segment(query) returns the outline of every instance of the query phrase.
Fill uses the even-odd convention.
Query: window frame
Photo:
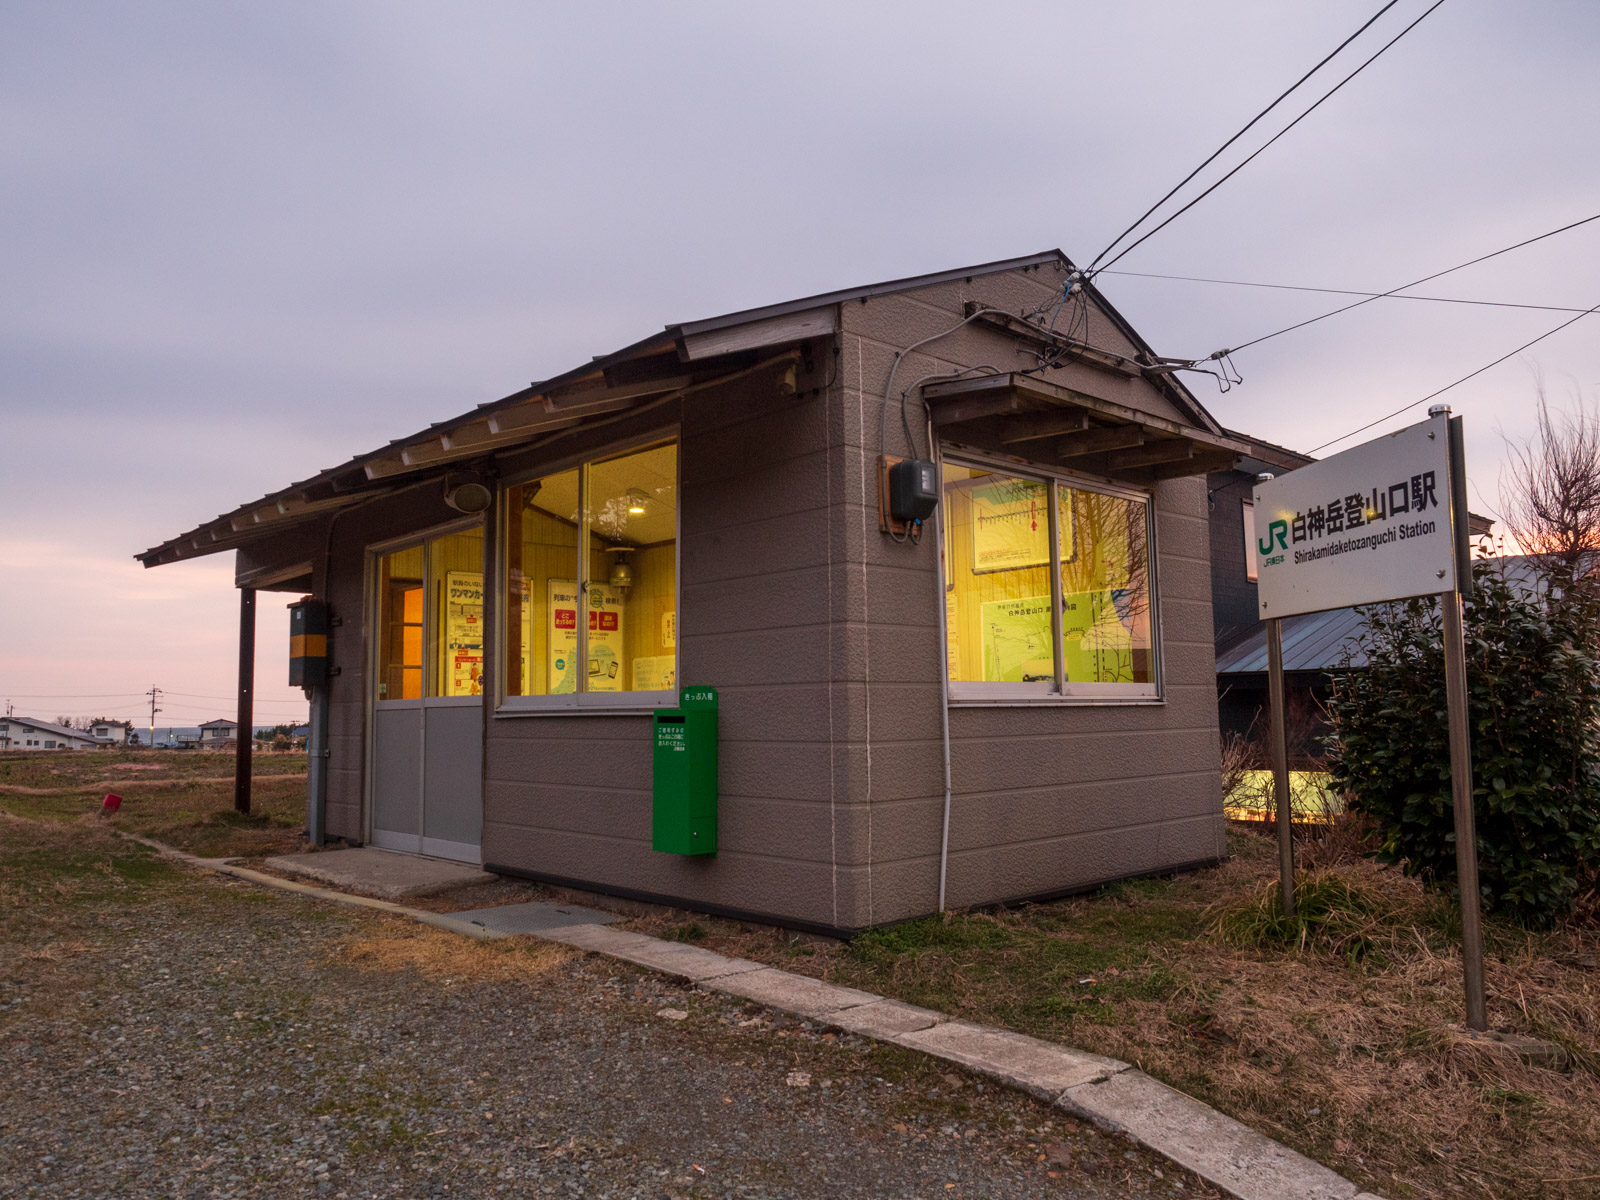
[[[428,557],[427,545],[431,540],[474,529],[483,530],[487,544],[488,525],[482,514],[475,514],[430,527],[424,530],[366,545],[363,588],[369,617],[363,619],[365,638],[363,656],[367,664],[366,702],[375,713],[377,704],[420,707],[424,700],[431,705],[471,706],[483,704],[483,695],[455,696],[429,696],[428,691],[437,678],[437,664],[430,664],[430,655],[428,620],[431,605],[424,594],[423,648],[421,696],[410,700],[379,698],[376,689],[382,670],[382,631],[376,628],[376,615],[381,606],[378,594],[381,585],[379,563],[383,556],[415,547],[423,550],[426,576]],[[486,543],[484,567],[487,576],[488,548]],[[487,619],[488,601],[486,596],[485,613]]]
[[[941,667],[947,702],[951,707],[1067,705],[1164,705],[1164,664],[1158,596],[1156,522],[1153,490],[1123,485],[1062,469],[961,447],[946,448],[941,442],[934,451],[940,478],[940,502],[935,514],[938,560],[935,574],[940,603]],[[951,680],[949,676],[949,633],[945,615],[948,592],[946,558],[944,467],[948,464],[1044,483],[1048,489],[1049,570],[1052,606],[1051,624],[1055,680],[1026,683]],[[1062,596],[1059,523],[1060,489],[1064,487],[1139,502],[1144,508],[1150,616],[1151,681],[1147,683],[1071,683],[1065,680],[1065,657],[1061,643]]]
[[[495,719],[568,715],[647,715],[657,708],[677,705],[678,689],[595,693],[579,690],[563,695],[507,695],[510,666],[507,644],[509,570],[508,565],[509,491],[516,486],[569,470],[578,470],[580,506],[579,548],[589,533],[589,468],[596,463],[669,442],[676,445],[673,612],[681,617],[681,568],[683,527],[682,490],[682,427],[674,424],[599,447],[555,458],[535,468],[507,475],[499,481],[496,496],[495,597]],[[588,555],[578,553],[578,662],[587,660],[588,626]],[[674,648],[674,677],[681,687],[681,632],[676,634]]]
[[[1258,576],[1254,547],[1255,537],[1254,512],[1253,499],[1241,500],[1241,525],[1244,547],[1245,578],[1248,583],[1258,583]]]

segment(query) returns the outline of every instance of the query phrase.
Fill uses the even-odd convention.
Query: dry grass
[[[1574,1062],[1566,1072],[1530,1066],[1503,1048],[1468,1039],[1461,1030],[1462,986],[1448,906],[1399,873],[1349,858],[1329,844],[1317,869],[1328,920],[1301,939],[1243,944],[1222,927],[1264,905],[1275,878],[1274,844],[1260,833],[1233,834],[1234,858],[1219,868],[1179,878],[1120,885],[1090,897],[999,912],[950,915],[874,932],[843,946],[714,919],[661,916],[633,922],[634,926],[1122,1058],[1391,1197],[1577,1198],[1600,1194],[1600,958],[1594,930],[1576,926],[1542,936],[1490,925],[1491,1026],[1564,1045]]]
[[[0,754],[0,806],[24,817],[85,825],[102,825],[152,837],[205,857],[262,857],[304,849],[305,754],[259,753],[253,759],[252,813],[244,816],[233,812],[233,758],[230,754],[196,751],[115,750],[47,753],[15,752]],[[102,802],[109,791],[123,796],[121,809],[110,818],[100,816]]]
[[[386,973],[412,971],[428,979],[446,982],[515,982],[548,973],[578,956],[578,951],[553,943],[520,938],[477,940],[426,926],[384,926],[343,941],[327,956],[326,963],[352,965],[361,970]]]

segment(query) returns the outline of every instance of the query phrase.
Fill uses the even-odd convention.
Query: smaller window
[[[1253,505],[1253,501],[1242,501],[1242,517],[1246,579],[1251,582],[1256,582],[1258,576],[1255,555],[1255,531]]]

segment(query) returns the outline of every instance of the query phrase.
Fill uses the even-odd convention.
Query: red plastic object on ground
[[[105,815],[110,815],[118,811],[122,802],[122,797],[114,793],[108,793],[103,801],[102,812]]]

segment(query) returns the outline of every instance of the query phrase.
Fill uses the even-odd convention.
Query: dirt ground
[[[1461,981],[1450,907],[1395,871],[1331,858],[1319,874],[1355,905],[1352,923],[1301,948],[1253,947],[1227,932],[1274,881],[1275,852],[1264,830],[1231,832],[1232,859],[1219,869],[1116,886],[1077,900],[914,922],[865,935],[847,945],[665,909],[628,917],[626,925],[1122,1058],[1390,1197],[1547,1197],[1558,1200],[1600,1196],[1600,936],[1591,924],[1536,934],[1488,923],[1491,1026],[1560,1045],[1567,1060],[1561,1068],[1531,1065],[1461,1030]],[[145,754],[0,757],[0,808],[79,826],[114,786],[125,797],[121,813],[106,823],[206,854],[256,857],[303,848],[304,755],[258,755],[255,811],[245,819],[231,813],[231,760],[222,755]],[[540,886],[511,880],[417,902],[439,912],[550,896]]]
[[[912,1053],[845,1036],[607,961],[529,939],[477,942],[399,918],[292,896],[172,865],[95,823],[25,821],[0,813],[0,1196],[24,1198],[359,1198],[546,1197],[781,1200],[958,1197],[1090,1200],[1217,1195],[1163,1161],[1036,1102]]]

